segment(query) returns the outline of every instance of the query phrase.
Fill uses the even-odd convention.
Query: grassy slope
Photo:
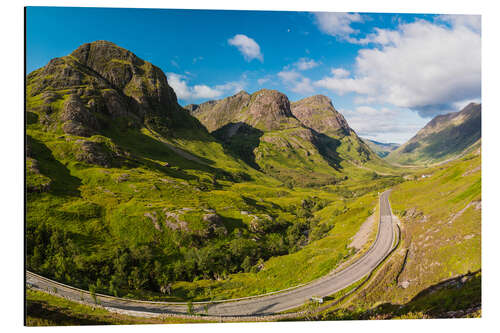
[[[416,173],[417,179],[396,186],[390,198],[393,212],[401,218],[403,236],[400,248],[383,267],[362,292],[358,293],[344,310],[331,311],[324,316],[329,319],[370,318],[421,318],[450,316],[449,311],[473,309],[481,304],[481,273],[472,274],[464,285],[459,277],[470,272],[476,272],[481,269],[481,188],[480,155],[470,155],[464,158],[438,167],[423,169]],[[473,315],[478,315],[477,310],[472,310]],[[432,175],[423,179],[422,175]],[[440,283],[449,279],[448,283]],[[463,312],[458,316],[467,314]]]
[[[460,112],[437,116],[405,144],[389,154],[386,158],[390,163],[395,163],[403,165],[430,165],[436,163],[450,160],[472,152],[480,147],[481,137],[481,105],[471,103]]]
[[[26,307],[27,312],[26,321],[26,326],[65,326],[88,325],[113,325],[136,324],[163,324],[203,322],[208,322],[202,320],[198,321],[191,319],[185,319],[172,317],[158,318],[143,318],[113,313],[101,308],[84,305],[42,292],[34,290],[27,290]]]

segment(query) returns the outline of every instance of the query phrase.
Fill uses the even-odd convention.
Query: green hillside
[[[364,288],[340,309],[329,311],[323,319],[373,319],[396,318],[426,318],[480,316],[481,297],[481,154],[476,152],[453,162],[417,171],[410,180],[394,187],[390,197],[390,201],[394,214],[399,217],[402,234],[400,246],[391,258],[367,284]]]
[[[481,133],[481,104],[471,103],[459,112],[442,115],[438,116],[433,119],[412,138],[387,156],[386,160],[391,163],[406,165],[423,165],[446,161],[473,151],[480,147]]]
[[[100,41],[83,45],[68,56],[57,58],[27,76],[27,107],[26,220],[27,268],[37,273],[74,286],[120,296],[175,300],[208,299],[215,293],[220,297],[243,296],[287,287],[319,277],[354,254],[347,246],[363,221],[375,207],[377,191],[401,182],[402,178],[395,176],[383,176],[337,159],[342,153],[331,146],[335,141],[304,126],[286,109],[287,98],[273,92],[261,91],[255,105],[267,105],[276,112],[264,115],[259,106],[248,127],[243,126],[240,141],[224,141],[225,130],[211,135],[203,125],[178,104],[176,96],[162,71],[128,51],[109,42]],[[248,151],[246,138],[258,136],[256,131],[264,132],[254,153],[256,167],[249,158],[232,146]]]
[[[228,152],[242,159],[255,168],[284,182],[290,186],[306,186],[335,184],[349,178],[360,179],[370,177],[377,173],[395,174],[396,170],[373,153],[348,125],[343,116],[334,109],[332,103],[327,97],[319,95],[310,97],[291,104],[287,97],[278,91],[262,89],[250,95],[243,91],[235,95],[216,101],[211,101],[198,105],[185,106],[213,135],[223,143]],[[303,171],[308,171],[306,176]]]

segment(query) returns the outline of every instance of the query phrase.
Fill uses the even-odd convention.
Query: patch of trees
[[[84,235],[62,230],[60,226],[44,223],[28,227],[26,231],[27,249],[27,265],[30,270],[61,282],[96,292],[120,296],[130,294],[142,294],[146,291],[168,295],[172,293],[172,283],[176,281],[192,281],[200,279],[224,279],[230,274],[241,272],[258,272],[263,266],[264,261],[272,257],[295,252],[312,241],[322,238],[334,225],[321,223],[314,217],[314,213],[329,204],[327,200],[314,197],[304,199],[301,203],[288,208],[297,216],[296,221],[286,221],[280,218],[260,218],[256,230],[242,229],[207,240],[185,237],[178,242],[161,240],[138,244],[131,244],[115,240],[109,235],[104,235],[107,240],[105,244],[100,243],[95,239],[95,235]],[[182,236],[174,233],[172,237]]]

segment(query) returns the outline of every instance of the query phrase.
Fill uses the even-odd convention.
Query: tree
[[[249,272],[251,270],[252,266],[252,264],[251,260],[249,256],[246,256],[241,265],[241,266],[244,271],[245,272]]]

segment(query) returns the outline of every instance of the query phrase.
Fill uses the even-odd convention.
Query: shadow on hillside
[[[50,305],[46,301],[32,300],[28,299],[26,303],[27,326],[35,326],[56,325],[60,326],[87,325],[105,325],[110,323],[100,320],[88,315],[73,315],[68,311],[69,315],[63,311]],[[45,322],[49,320],[49,323]]]
[[[341,164],[340,166],[341,159],[337,150],[341,144],[340,140],[336,139],[324,134],[316,132],[317,131],[312,130],[315,135],[315,139],[313,142],[318,151],[324,158],[327,163],[333,168],[339,172],[342,168]]]
[[[26,139],[27,145],[29,148],[29,155],[38,161],[40,173],[50,178],[51,179],[50,192],[57,195],[61,195],[80,196],[80,192],[79,188],[82,184],[80,179],[71,175],[68,168],[56,159],[55,159],[51,150],[44,144],[28,135]]]
[[[226,152],[234,157],[242,160],[255,169],[260,171],[260,166],[256,163],[254,149],[259,146],[260,140],[264,133],[260,130],[253,127],[243,122],[238,122],[236,123],[229,123],[211,133],[214,137],[222,143]]]
[[[441,158],[450,155],[459,154],[481,138],[481,115],[472,120],[464,123],[456,127],[451,127],[446,129],[441,132],[432,135],[426,140],[430,144],[422,150],[435,158]]]
[[[454,278],[448,279],[433,285],[421,291],[408,302],[402,305],[389,303],[380,304],[376,307],[364,312],[358,313],[348,311],[339,317],[337,312],[333,312],[328,320],[349,319],[389,319],[399,317],[412,317],[417,313],[419,318],[444,318],[463,317],[467,314],[467,310],[475,309],[481,306],[481,270],[465,274]]]
[[[213,161],[199,156],[187,151],[185,153],[194,157],[195,161],[187,159],[173,150],[166,144],[158,139],[146,135],[137,130],[128,130],[127,132],[111,130],[106,131],[105,135],[112,139],[114,143],[124,148],[132,154],[132,159],[141,164],[146,166],[151,169],[172,177],[179,178],[186,180],[194,180],[198,177],[186,173],[184,169],[198,170],[213,174],[218,178],[227,179],[231,179],[232,175],[221,169],[212,167]],[[175,149],[183,150],[179,148]]]

